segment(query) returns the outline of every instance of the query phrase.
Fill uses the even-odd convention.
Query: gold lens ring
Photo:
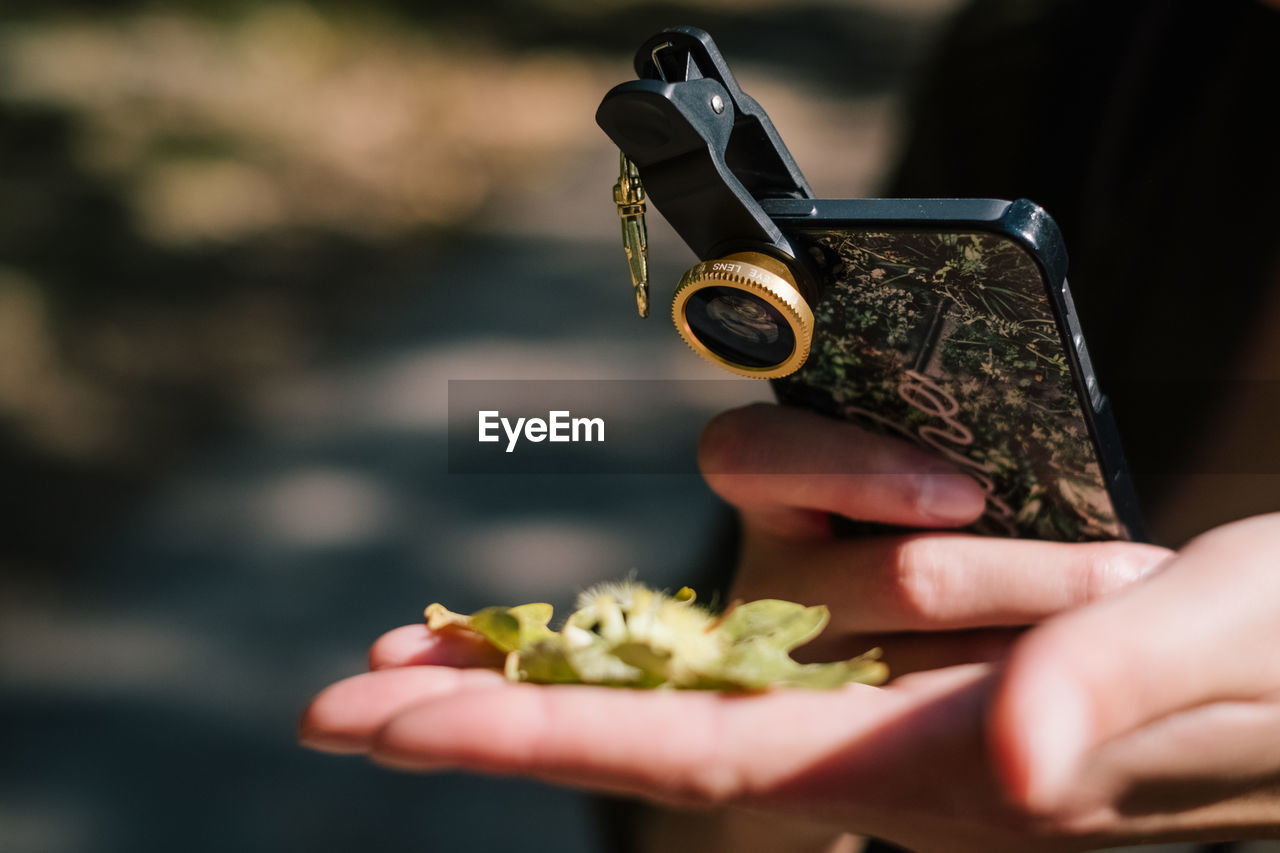
[[[682,338],[699,356],[735,374],[752,378],[777,378],[791,374],[803,365],[809,355],[814,325],[812,310],[797,286],[793,274],[781,261],[758,252],[740,252],[719,259],[701,262],[686,272],[678,284],[672,307],[673,321]],[[791,353],[777,364],[758,367],[736,363],[708,348],[690,326],[685,311],[687,302],[693,294],[707,287],[726,287],[746,292],[762,300],[779,312],[790,328],[795,342]]]

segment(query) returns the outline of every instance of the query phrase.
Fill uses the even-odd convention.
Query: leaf
[[[517,617],[511,614],[507,608],[497,607],[489,607],[473,613],[470,618],[470,624],[473,629],[482,635],[501,651],[508,652],[517,650],[521,647],[520,638],[520,623]]]
[[[878,684],[887,678],[887,668],[878,661],[878,648],[853,660],[803,665],[790,657],[790,651],[819,635],[829,620],[828,608],[770,599],[736,605],[719,617],[694,603],[695,593],[686,587],[671,595],[630,582],[600,585],[585,592],[559,632],[549,629],[552,607],[545,603],[486,608],[464,616],[434,603],[426,609],[427,624],[432,630],[465,632],[482,638],[506,655],[504,670],[509,680],[548,684],[578,683],[622,687],[758,691],[776,687],[830,688],[853,682]]]
[[[495,647],[504,652],[509,652],[524,648],[555,635],[547,626],[553,610],[550,604],[534,603],[511,608],[493,607],[483,609],[472,614],[470,618],[471,628],[486,637]]]
[[[763,638],[755,638],[735,646],[726,657],[721,677],[727,682],[749,690],[757,690],[775,686],[801,687],[815,689],[829,689],[853,682],[877,684],[884,681],[887,676],[887,668],[877,660],[878,649],[848,661],[828,663],[799,664],[783,650]]]
[[[806,643],[820,634],[829,620],[829,610],[823,605],[808,607],[797,603],[774,599],[763,599],[733,607],[724,617],[716,630],[733,643],[762,637],[786,652]]]
[[[532,603],[512,608],[494,607],[485,608],[470,615],[462,615],[449,610],[439,603],[433,603],[425,609],[426,626],[433,631],[459,631],[483,637],[500,651],[509,652],[526,647],[555,635],[546,625],[554,613],[552,606],[545,603]]]
[[[583,683],[580,675],[573,667],[566,656],[562,645],[557,639],[538,643],[527,650],[511,652],[507,658],[504,671],[508,680],[547,684],[568,683]]]
[[[470,617],[450,611],[439,603],[431,603],[424,612],[427,627],[433,631],[439,631],[451,629],[463,629],[471,632]]]
[[[878,659],[880,649],[873,649],[851,660],[829,663],[797,664],[797,668],[787,679],[784,686],[814,689],[830,689],[853,683],[876,685],[884,683],[888,677],[888,667]]]
[[[546,628],[554,613],[552,604],[539,602],[521,605],[510,608],[510,612],[518,618],[524,624],[540,626]]]
[[[656,648],[645,642],[627,642],[616,645],[611,651],[614,656],[624,663],[639,670],[648,677],[655,678],[661,682],[670,680],[669,664],[674,654],[669,650]]]
[[[566,648],[565,653],[569,663],[577,673],[582,683],[616,686],[656,686],[662,682],[662,678],[656,678],[637,667],[630,664],[614,655],[609,643],[603,640],[597,640],[585,646]]]
[[[785,651],[772,644],[765,638],[755,637],[736,644],[726,653],[717,672],[706,672],[713,682],[719,682],[725,685],[748,690],[762,690],[784,681],[798,665]]]

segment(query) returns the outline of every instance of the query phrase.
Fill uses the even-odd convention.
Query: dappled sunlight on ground
[[[551,182],[582,153],[602,148],[597,134],[586,131],[603,83],[618,73],[556,51],[516,58],[359,15],[326,17],[301,4],[269,4],[233,22],[203,20],[163,10],[110,21],[51,22],[19,29],[4,38],[9,69],[6,98],[56,104],[75,110],[85,126],[77,153],[85,167],[105,176],[129,180],[130,203],[147,236],[163,243],[239,239],[260,231],[287,226],[329,227],[373,239],[394,239],[410,228],[459,222],[511,187]]]

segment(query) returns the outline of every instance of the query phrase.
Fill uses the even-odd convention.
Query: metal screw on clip
[[[619,152],[620,172],[619,178],[613,189],[614,200],[621,220],[623,244],[627,259],[640,317],[648,317],[649,282],[647,264],[647,229],[645,221],[645,193],[636,167],[624,153]]]

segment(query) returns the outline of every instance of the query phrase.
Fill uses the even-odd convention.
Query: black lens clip
[[[738,251],[770,251],[784,257],[796,257],[791,244],[758,204],[760,198],[812,198],[812,191],[762,107],[742,91],[710,36],[695,27],[672,27],[647,39],[636,53],[635,68],[640,79],[618,85],[605,96],[596,113],[597,123],[637,168],[649,198],[700,259],[706,260]]]

